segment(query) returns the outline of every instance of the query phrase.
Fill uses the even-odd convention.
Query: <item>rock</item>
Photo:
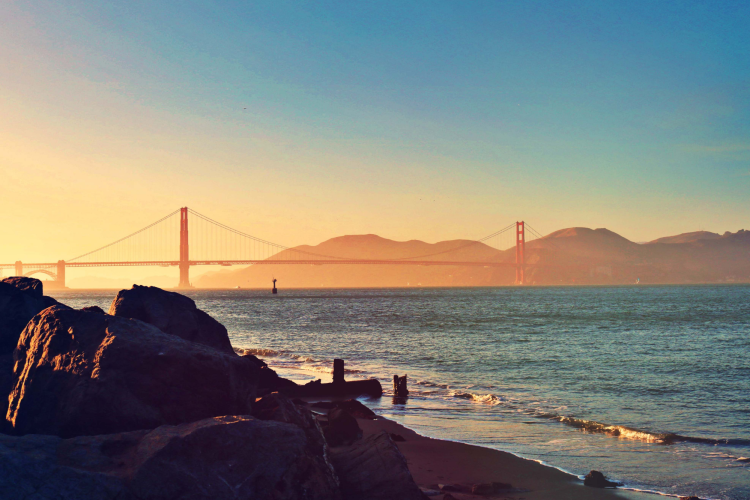
[[[84,307],[81,309],[82,311],[93,312],[101,314],[105,314],[105,312],[99,306],[93,305],[95,306],[88,306]]]
[[[212,348],[167,334],[153,326],[137,320],[53,306],[34,317],[23,331],[14,355],[14,377],[7,418],[16,434],[39,433],[65,437],[111,433],[153,428],[166,424],[177,424],[222,415],[249,414],[254,400],[257,369],[234,354],[229,355]]]
[[[314,446],[314,451],[323,455],[327,455],[327,449],[326,442],[319,424],[310,411],[295,404],[292,400],[280,393],[272,393],[256,400],[253,406],[253,416],[262,420],[271,420],[289,423],[297,426],[304,430],[308,439],[308,444]]]
[[[180,337],[186,340],[206,345],[227,353],[235,355],[230,342],[226,328],[206,313],[196,307],[195,302],[190,298],[175,292],[168,292],[156,287],[134,285],[130,290],[121,290],[114,299],[109,310],[110,315],[140,320],[153,325],[166,333]]]
[[[428,497],[437,496],[441,494],[441,492],[437,490],[431,489],[424,489],[422,488],[420,489],[424,495]]]
[[[306,448],[310,461],[314,462],[314,469],[319,472],[304,483],[309,490],[319,490],[338,491],[339,481],[328,455],[328,448],[320,426],[312,414],[308,409],[300,407],[284,395],[277,393],[273,393],[256,400],[253,409],[253,415],[257,418],[263,420],[270,420],[292,424],[303,430],[306,438]]]
[[[26,293],[38,300],[43,299],[43,284],[40,280],[33,278],[21,276],[16,277],[10,277],[2,280],[3,283],[9,284],[18,290]]]
[[[8,402],[8,397],[13,387],[13,367],[14,363],[12,354],[0,355],[0,433],[6,433],[10,430],[6,428],[7,424],[5,420],[5,416],[7,412]]]
[[[328,424],[324,430],[324,435],[327,442],[330,446],[335,446],[348,445],[362,438],[363,433],[355,418],[343,409],[339,408],[334,408],[328,412]]]
[[[619,483],[607,480],[605,476],[599,471],[592,470],[585,476],[584,481],[584,485],[592,487],[600,488],[615,487],[622,485]]]
[[[405,442],[406,440],[404,437],[398,434],[392,433],[389,434],[389,435],[394,442]]]
[[[354,399],[348,399],[350,400],[341,401],[336,403],[336,407],[341,408],[347,411],[348,413],[356,418],[370,419],[374,419],[378,416],[375,413],[358,400]]]
[[[176,426],[162,426],[154,430],[61,439],[53,436],[32,435],[20,437],[0,436],[0,491],[4,498],[124,500],[152,500],[252,498],[258,500],[335,500],[341,498],[338,490],[313,479],[327,471],[320,471],[306,450],[306,439],[303,431],[294,425],[278,422],[262,421],[245,416],[224,416]]]
[[[42,282],[38,279],[23,277],[13,277],[0,280],[0,355],[11,354],[17,345],[20,334],[31,318],[44,309],[45,305],[42,288]]]
[[[699,497],[695,496],[681,496],[680,495],[679,500],[701,500]]]
[[[51,297],[47,296],[43,296],[43,308],[45,309],[52,306],[57,305],[66,307],[68,307],[63,304],[59,302],[55,299]]]
[[[443,500],[457,500],[456,497],[455,497],[449,493],[447,493],[443,496]]]
[[[371,435],[351,446],[331,450],[331,458],[341,483],[341,490],[345,500],[424,500],[424,495],[413,479],[404,457],[385,431]]]
[[[251,354],[243,354],[240,358],[255,365],[259,370],[257,396],[263,396],[275,392],[283,392],[286,394],[293,393],[299,386],[294,382],[281,377],[262,360]]]
[[[471,493],[475,495],[489,496],[501,493],[506,492],[513,489],[512,485],[506,483],[496,482],[492,482],[490,483],[486,483],[474,484],[471,488]]]

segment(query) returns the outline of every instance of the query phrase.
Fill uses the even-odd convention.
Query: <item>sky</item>
[[[522,219],[544,234],[570,226],[606,227],[636,242],[701,229],[719,232],[750,229],[750,9],[748,2],[632,1],[313,2],[295,1],[11,1],[0,3],[0,262],[66,259],[117,239],[185,205],[242,231],[285,245],[314,244],[339,235],[373,233],[396,240],[477,239]]]

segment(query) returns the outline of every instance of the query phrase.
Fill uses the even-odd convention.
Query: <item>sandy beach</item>
[[[513,487],[529,491],[504,494],[496,498],[536,500],[574,500],[637,499],[655,498],[652,494],[616,489],[601,489],[585,487],[578,478],[554,468],[504,452],[467,444],[425,437],[393,421],[378,416],[376,420],[358,419],[365,436],[384,430],[389,433],[401,435],[405,440],[396,444],[406,458],[412,475],[419,486],[426,489],[434,489],[437,484],[453,484],[468,485],[491,482],[510,483]],[[472,494],[450,492],[456,499],[465,500],[482,498]],[[442,500],[444,494],[431,497]]]

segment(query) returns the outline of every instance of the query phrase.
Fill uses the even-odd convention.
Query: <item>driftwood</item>
[[[379,381],[375,379],[362,380],[356,381],[347,381],[339,383],[329,383],[325,384],[318,380],[293,388],[283,390],[284,393],[292,397],[355,397],[361,395],[366,395],[374,397],[378,397],[382,396],[382,387]]]
[[[340,359],[334,359],[333,370],[333,382],[325,384],[319,379],[300,386],[287,388],[282,391],[285,394],[292,397],[355,397],[361,395],[366,395],[374,397],[378,397],[382,396],[382,387],[380,383],[377,379],[373,379],[354,381],[345,381],[344,376],[344,360]]]
[[[408,396],[409,392],[407,388],[407,374],[400,378],[398,375],[394,375],[393,382],[394,397],[404,397]]]

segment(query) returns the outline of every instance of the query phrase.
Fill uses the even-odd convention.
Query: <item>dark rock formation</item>
[[[347,411],[348,413],[356,418],[371,419],[377,418],[377,415],[371,410],[359,401],[355,399],[348,399],[350,400],[341,401],[336,403],[336,408],[341,408]]]
[[[600,488],[615,487],[622,485],[619,483],[607,480],[603,473],[599,472],[601,471],[592,470],[585,476],[584,481],[584,485],[592,487]]]
[[[8,432],[5,416],[7,412],[8,398],[13,386],[13,354],[5,354],[0,356],[0,433],[4,433]]]
[[[156,287],[134,285],[130,290],[120,290],[109,308],[109,315],[137,319],[153,325],[166,333],[180,337],[186,340],[206,345],[227,353],[235,354],[230,342],[226,328],[206,313],[196,307],[195,302],[188,297],[174,292],[168,292]]]
[[[328,424],[324,430],[324,435],[327,442],[330,446],[335,446],[348,445],[362,438],[363,433],[355,418],[343,409],[339,408],[334,408],[328,412]]]
[[[263,396],[275,392],[282,392],[286,394],[294,393],[299,386],[294,382],[281,377],[262,360],[251,354],[243,354],[241,357],[256,366],[259,370],[257,396]]]
[[[16,434],[39,433],[65,437],[111,433],[142,429],[151,429],[164,424],[177,424],[222,415],[249,414],[254,400],[257,369],[234,354],[228,355],[211,348],[167,334],[153,326],[136,320],[54,306],[35,316],[24,329],[15,352],[14,385],[10,398],[7,418]]]
[[[82,308],[81,311],[92,312],[100,313],[101,314],[105,314],[105,312],[99,306],[93,305],[95,306],[87,306]]]
[[[283,394],[273,393],[256,400],[253,409],[253,415],[262,420],[270,420],[292,424],[302,429],[306,437],[306,449],[309,460],[314,463],[313,467],[318,473],[305,481],[306,487],[311,490],[338,490],[339,482],[328,455],[328,448],[320,426],[314,416],[308,409],[297,405]],[[332,500],[342,497],[338,496],[331,496]]]
[[[22,331],[31,318],[45,308],[45,301],[43,295],[43,286],[41,281],[33,278],[21,277],[12,277],[0,280],[0,355],[12,353],[15,348]]]
[[[386,432],[382,431],[356,443],[351,446],[331,450],[331,457],[341,483],[341,490],[345,500],[424,500],[424,495],[415,482],[407,466],[406,460]]]
[[[339,492],[325,481],[315,481],[317,476],[327,477],[329,471],[316,468],[318,463],[309,456],[304,432],[294,425],[278,422],[262,421],[243,416],[224,416],[176,426],[162,426],[154,430],[62,439],[52,436],[31,435],[22,437],[0,436],[0,494],[4,498],[123,500],[154,500],[251,498],[255,500],[324,500],[341,498]]]

